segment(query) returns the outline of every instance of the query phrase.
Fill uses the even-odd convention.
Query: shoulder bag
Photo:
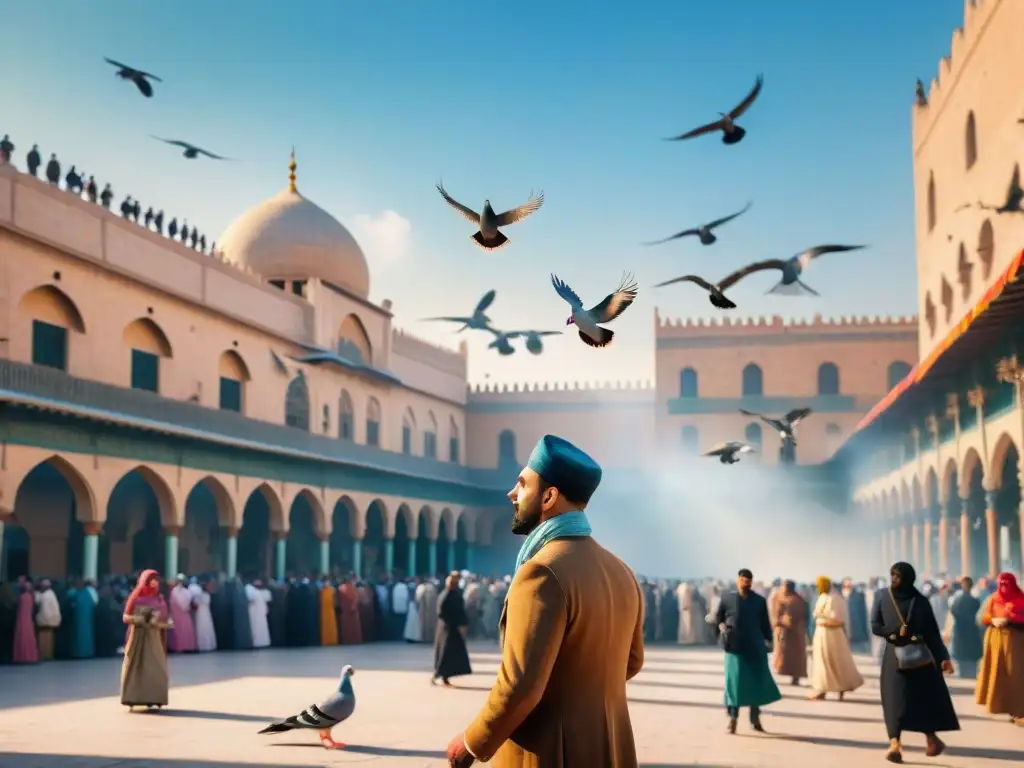
[[[907,641],[905,645],[897,645],[890,640],[890,644],[893,646],[898,668],[903,671],[924,668],[935,664],[934,656],[922,639],[909,633],[908,621],[911,615],[916,598],[912,598],[906,619],[901,613],[899,607],[891,589],[889,589],[889,595],[896,614],[900,621],[899,636]]]

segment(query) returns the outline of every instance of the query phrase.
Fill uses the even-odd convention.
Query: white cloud
[[[356,214],[351,221],[354,233],[372,263],[392,263],[400,260],[410,251],[412,226],[410,221],[393,210],[385,210],[376,214]]]

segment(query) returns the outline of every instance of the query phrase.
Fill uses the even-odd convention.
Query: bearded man
[[[600,482],[602,470],[590,456],[562,438],[546,435],[538,443],[508,496],[513,505],[512,533],[525,537],[499,622],[502,651],[501,666],[485,706],[466,730],[454,738],[447,749],[449,764],[458,768],[492,760],[498,768],[577,766],[636,768],[637,760],[626,696],[626,682],[639,672],[643,663],[643,596],[631,569],[594,541],[584,509]]]

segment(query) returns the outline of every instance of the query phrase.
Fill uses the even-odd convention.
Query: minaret
[[[291,151],[289,167],[289,191],[293,193],[297,193],[296,180],[296,172],[297,166],[295,158],[294,146]]]

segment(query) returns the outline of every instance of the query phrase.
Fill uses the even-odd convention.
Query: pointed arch
[[[1007,455],[1018,453],[1016,444],[1010,434],[1004,432],[999,436],[994,445],[991,457],[990,472],[990,479],[994,488],[1002,488],[1008,479],[1004,476],[1007,468]]]
[[[51,324],[81,334],[86,333],[86,327],[82,315],[75,302],[63,290],[52,285],[40,285],[26,292],[21,298],[18,304],[18,312],[33,319]]]
[[[178,519],[178,506],[176,497],[169,483],[155,470],[148,466],[140,464],[122,475],[113,486],[108,508],[114,500],[114,491],[132,475],[136,475],[142,478],[149,487],[155,496],[158,508],[160,525],[165,528],[178,527],[183,522]]]
[[[819,365],[817,376],[817,384],[818,394],[823,396],[838,395],[840,392],[840,383],[839,370],[836,364],[829,362],[825,362]]]
[[[238,352],[232,350],[226,350],[221,353],[218,363],[219,379],[219,409],[244,413],[245,394],[246,384],[250,379],[250,373],[248,367]]]
[[[18,513],[17,495],[25,481],[31,474],[41,467],[47,466],[58,472],[70,488],[74,499],[76,518],[82,522],[99,522],[106,517],[106,510],[101,517],[97,505],[97,498],[94,490],[84,475],[66,459],[56,453],[34,465],[19,479],[13,502],[15,515]]]
[[[202,487],[206,489],[213,498],[216,506],[217,521],[220,527],[227,528],[235,527],[237,523],[235,503],[230,493],[221,481],[212,475],[208,475],[197,482],[189,492],[185,502],[186,522],[188,517],[188,499],[197,488]]]
[[[980,473],[983,482],[985,478],[984,465],[977,450],[973,447],[968,449],[963,458],[959,472],[959,494],[961,499],[968,499],[972,488],[975,484],[975,475]]]
[[[286,391],[285,406],[285,422],[287,426],[303,430],[308,432],[310,428],[310,401],[308,385],[303,372],[299,371],[289,383]]]
[[[978,152],[977,141],[977,133],[975,115],[973,111],[969,111],[966,122],[965,131],[965,161],[966,169],[970,169],[976,164]]]
[[[269,483],[264,482],[254,489],[246,501],[246,505],[255,498],[262,500],[266,505],[269,512],[268,523],[270,531],[283,532],[287,530],[282,499]],[[245,525],[245,515],[249,509],[245,509],[243,513],[243,529]]]
[[[353,441],[355,438],[355,417],[353,400],[347,389],[342,389],[339,400],[339,438],[348,441]]]
[[[763,396],[763,373],[761,367],[754,363],[749,363],[744,368],[742,372],[742,396],[747,397]]]
[[[130,349],[142,351],[163,358],[173,358],[172,347],[168,338],[160,326],[150,318],[144,317],[135,320],[126,325],[123,331],[123,341]]]
[[[354,314],[348,314],[341,322],[338,328],[336,345],[338,355],[354,363],[370,366],[373,366],[373,355],[369,336],[364,325],[358,316]]]

